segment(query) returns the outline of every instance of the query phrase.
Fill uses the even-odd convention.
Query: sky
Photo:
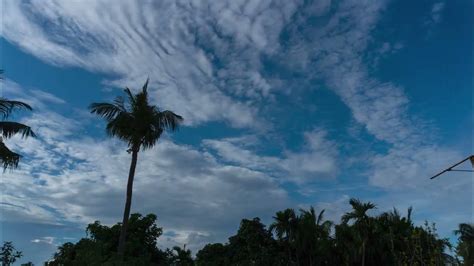
[[[155,213],[164,232],[158,243],[162,248],[185,244],[195,252],[207,243],[224,242],[235,233],[242,218],[260,217],[268,225],[277,210],[314,206],[317,211],[326,209],[326,218],[339,223],[340,215],[349,209],[348,200],[353,197],[377,203],[373,215],[396,207],[403,213],[412,205],[415,223],[421,225],[426,220],[436,223],[439,235],[455,240],[452,232],[460,222],[474,221],[473,175],[468,173],[448,173],[432,181],[430,176],[471,154],[473,150],[473,87],[472,70],[473,2],[468,0],[442,1],[297,0],[163,1],[72,0],[68,1],[0,1],[1,21],[0,67],[6,71],[0,88],[2,97],[24,101],[32,105],[34,112],[18,112],[12,118],[31,126],[39,137],[26,139],[15,137],[7,141],[7,145],[24,156],[17,170],[2,173],[0,188],[0,240],[13,242],[25,254],[20,262],[31,261],[38,264],[51,258],[58,245],[85,237],[85,226],[97,220],[109,225],[120,221],[124,206],[126,181],[130,159],[126,144],[106,136],[103,121],[89,113],[87,107],[92,102],[111,101],[127,87],[138,92],[148,77],[152,104],[184,116],[184,123],[178,132],[164,134],[155,148],[140,153],[131,212]]]

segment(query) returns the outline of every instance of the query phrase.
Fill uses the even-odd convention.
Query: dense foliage
[[[297,214],[292,208],[276,213],[273,224],[267,230],[258,218],[251,220],[243,220],[237,235],[231,237],[228,244],[209,244],[196,254],[196,265],[444,265],[448,263],[455,263],[455,259],[444,252],[450,249],[450,243],[445,239],[439,239],[434,225],[415,226],[410,218],[411,209],[406,217],[401,216],[397,210],[373,217],[368,215],[368,211],[376,206],[370,203],[362,203],[352,198],[351,203],[353,210],[342,217],[340,224],[336,225],[329,221],[324,221],[324,210],[317,214],[313,208],[302,210]]]
[[[324,210],[318,213],[311,207],[307,210],[301,209],[297,212],[290,208],[276,213],[272,224],[267,228],[259,218],[243,219],[236,234],[230,237],[227,243],[206,244],[193,259],[189,249],[177,247],[164,250],[157,248],[157,239],[162,235],[162,229],[156,226],[156,216],[152,214],[143,217],[139,214],[132,214],[129,225],[130,231],[126,246],[124,262],[120,262],[116,252],[120,231],[120,224],[109,227],[96,222],[87,227],[87,238],[83,238],[77,244],[67,243],[59,248],[52,261],[47,265],[195,265],[199,266],[240,265],[447,265],[472,265],[474,243],[473,236],[473,225],[461,224],[456,233],[459,237],[459,243],[455,250],[458,257],[448,256],[451,246],[447,239],[441,239],[437,236],[435,225],[426,222],[423,226],[415,226],[411,219],[411,208],[404,216],[395,209],[373,217],[369,212],[376,207],[371,203],[364,203],[352,198],[350,203],[352,207],[351,211],[343,215],[338,225],[324,219]]]
[[[165,265],[175,259],[175,252],[168,250],[163,252],[157,248],[157,239],[162,235],[162,229],[156,226],[156,216],[152,214],[143,217],[139,214],[132,214],[129,221],[128,233],[123,263],[116,252],[121,228],[121,224],[117,224],[111,227],[106,226],[97,221],[87,226],[87,237],[82,239],[75,244],[71,243],[66,243],[59,247],[53,260],[46,264],[50,266],[61,265]]]

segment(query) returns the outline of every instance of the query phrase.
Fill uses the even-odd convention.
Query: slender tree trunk
[[[366,242],[367,241],[363,240],[362,245],[362,260],[361,265],[364,266],[365,266],[365,250]]]
[[[125,249],[126,236],[132,200],[133,184],[135,172],[138,156],[138,148],[132,148],[132,158],[130,167],[127,187],[125,208],[123,216],[123,220],[120,235],[118,246],[118,249],[117,249],[119,257],[123,258],[124,253]]]
[[[289,242],[288,240],[286,244],[287,246],[287,252],[288,258],[287,265],[292,265],[292,258],[290,246]]]

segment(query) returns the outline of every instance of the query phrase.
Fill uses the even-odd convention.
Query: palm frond
[[[124,90],[124,91],[128,97],[129,100],[131,105],[133,105],[131,106],[135,105],[136,101],[136,99],[132,92],[131,91],[127,86]]]
[[[411,222],[411,219],[413,208],[411,205],[408,209],[407,214],[407,221],[410,222]]]
[[[142,88],[143,95],[144,93],[145,95],[146,97],[148,93],[147,94],[147,90],[149,82],[149,78],[148,77],[145,83]]]
[[[319,214],[317,220],[317,224],[319,225],[323,219],[324,217],[325,209],[323,209]]]
[[[376,205],[370,202],[364,203],[362,203],[359,199],[351,198],[349,202],[353,209],[359,212],[363,212],[364,213],[369,210],[372,209],[376,208]]]
[[[1,139],[0,141],[0,160],[2,164],[4,171],[9,168],[13,169],[18,167],[18,164],[21,157],[22,156],[10,150]]]
[[[20,123],[7,121],[1,121],[0,124],[0,134],[5,138],[9,138],[17,134],[21,134],[23,138],[30,137],[36,137],[35,133],[34,133],[30,127]]]
[[[130,143],[140,141],[134,135],[134,128],[132,127],[133,121],[133,117],[128,113],[124,112],[120,112],[114,118],[110,120],[106,127],[106,132],[111,136],[117,137],[122,140],[126,141]]]
[[[474,224],[461,223],[459,226],[458,230],[455,230],[454,233],[459,236],[460,236],[460,239],[464,241],[474,241]]]
[[[352,213],[347,213],[342,216],[341,221],[343,224],[347,224],[350,220],[358,218],[357,217],[354,213],[350,212]]]
[[[158,112],[157,114],[159,126],[160,128],[167,129],[174,131],[179,127],[183,120],[184,119],[180,116],[171,111],[165,110],[167,111]]]
[[[114,105],[124,112],[128,112],[128,111],[125,105],[125,101],[123,97],[122,96],[118,96],[114,101]]]
[[[25,109],[31,111],[32,109],[32,107],[24,102],[18,101],[9,100],[4,98],[0,98],[0,112],[3,116],[4,119],[8,117],[12,112],[15,109]]]
[[[152,148],[156,143],[161,136],[162,132],[163,134],[163,129],[161,128],[156,128],[153,130],[148,130],[146,134],[143,137],[141,141],[141,144],[144,150]]]
[[[110,121],[117,117],[120,113],[125,112],[126,112],[123,102],[121,99],[117,98],[115,102],[115,104],[109,103],[92,103],[89,107],[91,113],[94,113],[104,118],[108,121]]]

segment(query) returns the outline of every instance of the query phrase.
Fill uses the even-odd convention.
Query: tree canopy
[[[156,216],[152,214],[145,216],[138,214],[132,214],[130,220],[130,232],[127,242],[124,261],[117,260],[116,251],[121,223],[108,227],[97,221],[87,227],[87,236],[75,244],[67,243],[59,247],[53,259],[48,265],[189,265],[205,266],[245,265],[392,265],[472,265],[472,225],[462,223],[456,233],[459,237],[459,244],[455,250],[457,257],[449,255],[452,247],[447,239],[440,238],[437,234],[435,224],[415,225],[411,219],[412,211],[410,207],[404,216],[397,209],[372,216],[368,211],[375,208],[374,204],[352,199],[350,203],[353,209],[342,216],[339,224],[324,219],[324,210],[316,211],[313,207],[298,210],[288,209],[277,212],[273,218],[274,222],[268,227],[257,217],[250,219],[243,219],[235,235],[229,237],[227,243],[215,243],[207,244],[192,257],[191,251],[183,247],[161,250],[157,246],[157,240],[163,233],[162,229],[156,225]]]

